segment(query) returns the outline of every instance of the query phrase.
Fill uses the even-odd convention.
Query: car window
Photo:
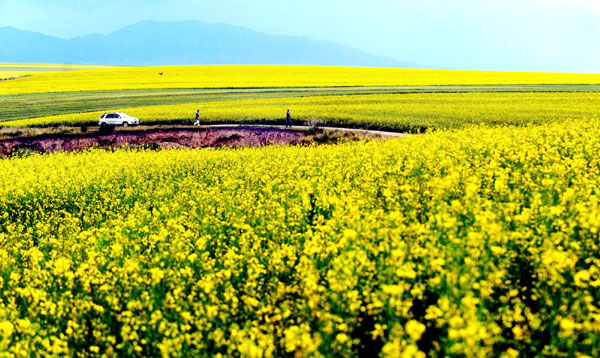
[[[115,118],[118,118],[116,119],[121,118],[121,116],[117,114],[115,114]]]

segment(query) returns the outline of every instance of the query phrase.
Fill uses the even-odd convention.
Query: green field
[[[488,85],[484,86],[408,86],[374,87],[344,87],[282,88],[228,89],[159,89],[81,92],[46,93],[11,95],[0,95],[0,122],[62,114],[77,113],[97,111],[106,111],[152,105],[161,105],[249,99],[335,95],[379,94],[392,93],[404,94],[409,93],[487,93],[496,92],[500,93],[515,92],[595,92],[600,91],[600,85]]]
[[[475,125],[529,125],[576,119],[595,118],[600,112],[600,92],[503,92],[427,93],[310,96],[297,97],[277,96],[278,92],[273,92],[274,98],[262,98],[198,101],[190,103],[151,105],[136,107],[122,107],[117,109],[139,118],[143,124],[189,124],[193,122],[196,109],[200,109],[200,119],[203,124],[217,124],[226,123],[283,124],[286,109],[291,109],[296,124],[317,123],[330,126],[377,129],[406,132],[422,132],[427,129],[455,129]],[[72,113],[3,122],[4,126],[35,126],[94,125],[104,110],[94,112]],[[249,96],[256,97],[256,93]]]

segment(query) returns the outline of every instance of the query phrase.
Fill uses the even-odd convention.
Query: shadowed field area
[[[257,147],[271,145],[302,145],[338,143],[345,140],[358,140],[362,138],[379,138],[387,134],[383,132],[374,132],[337,129],[298,127],[288,129],[274,126],[211,126],[205,127],[187,126],[145,126],[133,128],[121,128],[114,130],[101,130],[97,127],[87,128],[71,128],[67,127],[9,131],[0,131],[0,156],[25,154],[34,152],[41,153],[58,151],[65,152],[79,151],[94,148],[116,149],[124,147],[142,149],[183,148]]]

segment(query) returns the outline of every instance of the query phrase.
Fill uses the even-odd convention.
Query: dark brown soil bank
[[[35,151],[39,152],[58,151],[74,151],[92,147],[111,148],[124,146],[158,148],[181,147],[198,148],[232,146],[251,146],[296,144],[307,136],[304,131],[287,130],[276,128],[226,127],[222,128],[163,128],[132,130],[116,130],[112,133],[104,134],[97,131],[78,134],[46,134],[30,137],[13,138],[0,140],[0,155],[8,155],[21,151]]]

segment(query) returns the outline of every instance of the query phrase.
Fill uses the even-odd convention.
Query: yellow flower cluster
[[[201,119],[204,123],[241,122],[273,122],[285,120],[285,109],[291,109],[293,117],[298,122],[317,120],[325,124],[333,125],[386,128],[395,130],[412,131],[428,128],[459,128],[469,124],[514,125],[535,124],[572,118],[586,118],[596,116],[600,113],[600,92],[572,93],[445,93],[325,96],[294,98],[279,98],[208,102],[126,108],[118,110],[139,118],[144,123],[192,121],[197,108],[200,110]],[[22,126],[85,123],[96,122],[103,112],[92,112],[59,115],[3,122],[0,124],[6,126]]]
[[[128,67],[73,71],[39,73],[5,83],[0,82],[0,95],[5,94],[114,90],[141,89],[180,88],[243,88],[266,87],[355,86],[441,85],[526,84],[600,84],[600,74],[545,73],[521,72],[436,70],[420,69],[335,67],[321,66],[206,65],[198,66]]]
[[[216,150],[114,151],[90,150],[74,154],[58,153],[0,160],[0,357],[59,356],[157,356],[328,357],[335,356],[434,357],[440,356],[487,357],[545,356],[550,357],[600,357],[600,262],[599,253],[600,205],[600,121],[578,120],[523,128],[472,128],[385,141],[354,142],[333,146]]]

